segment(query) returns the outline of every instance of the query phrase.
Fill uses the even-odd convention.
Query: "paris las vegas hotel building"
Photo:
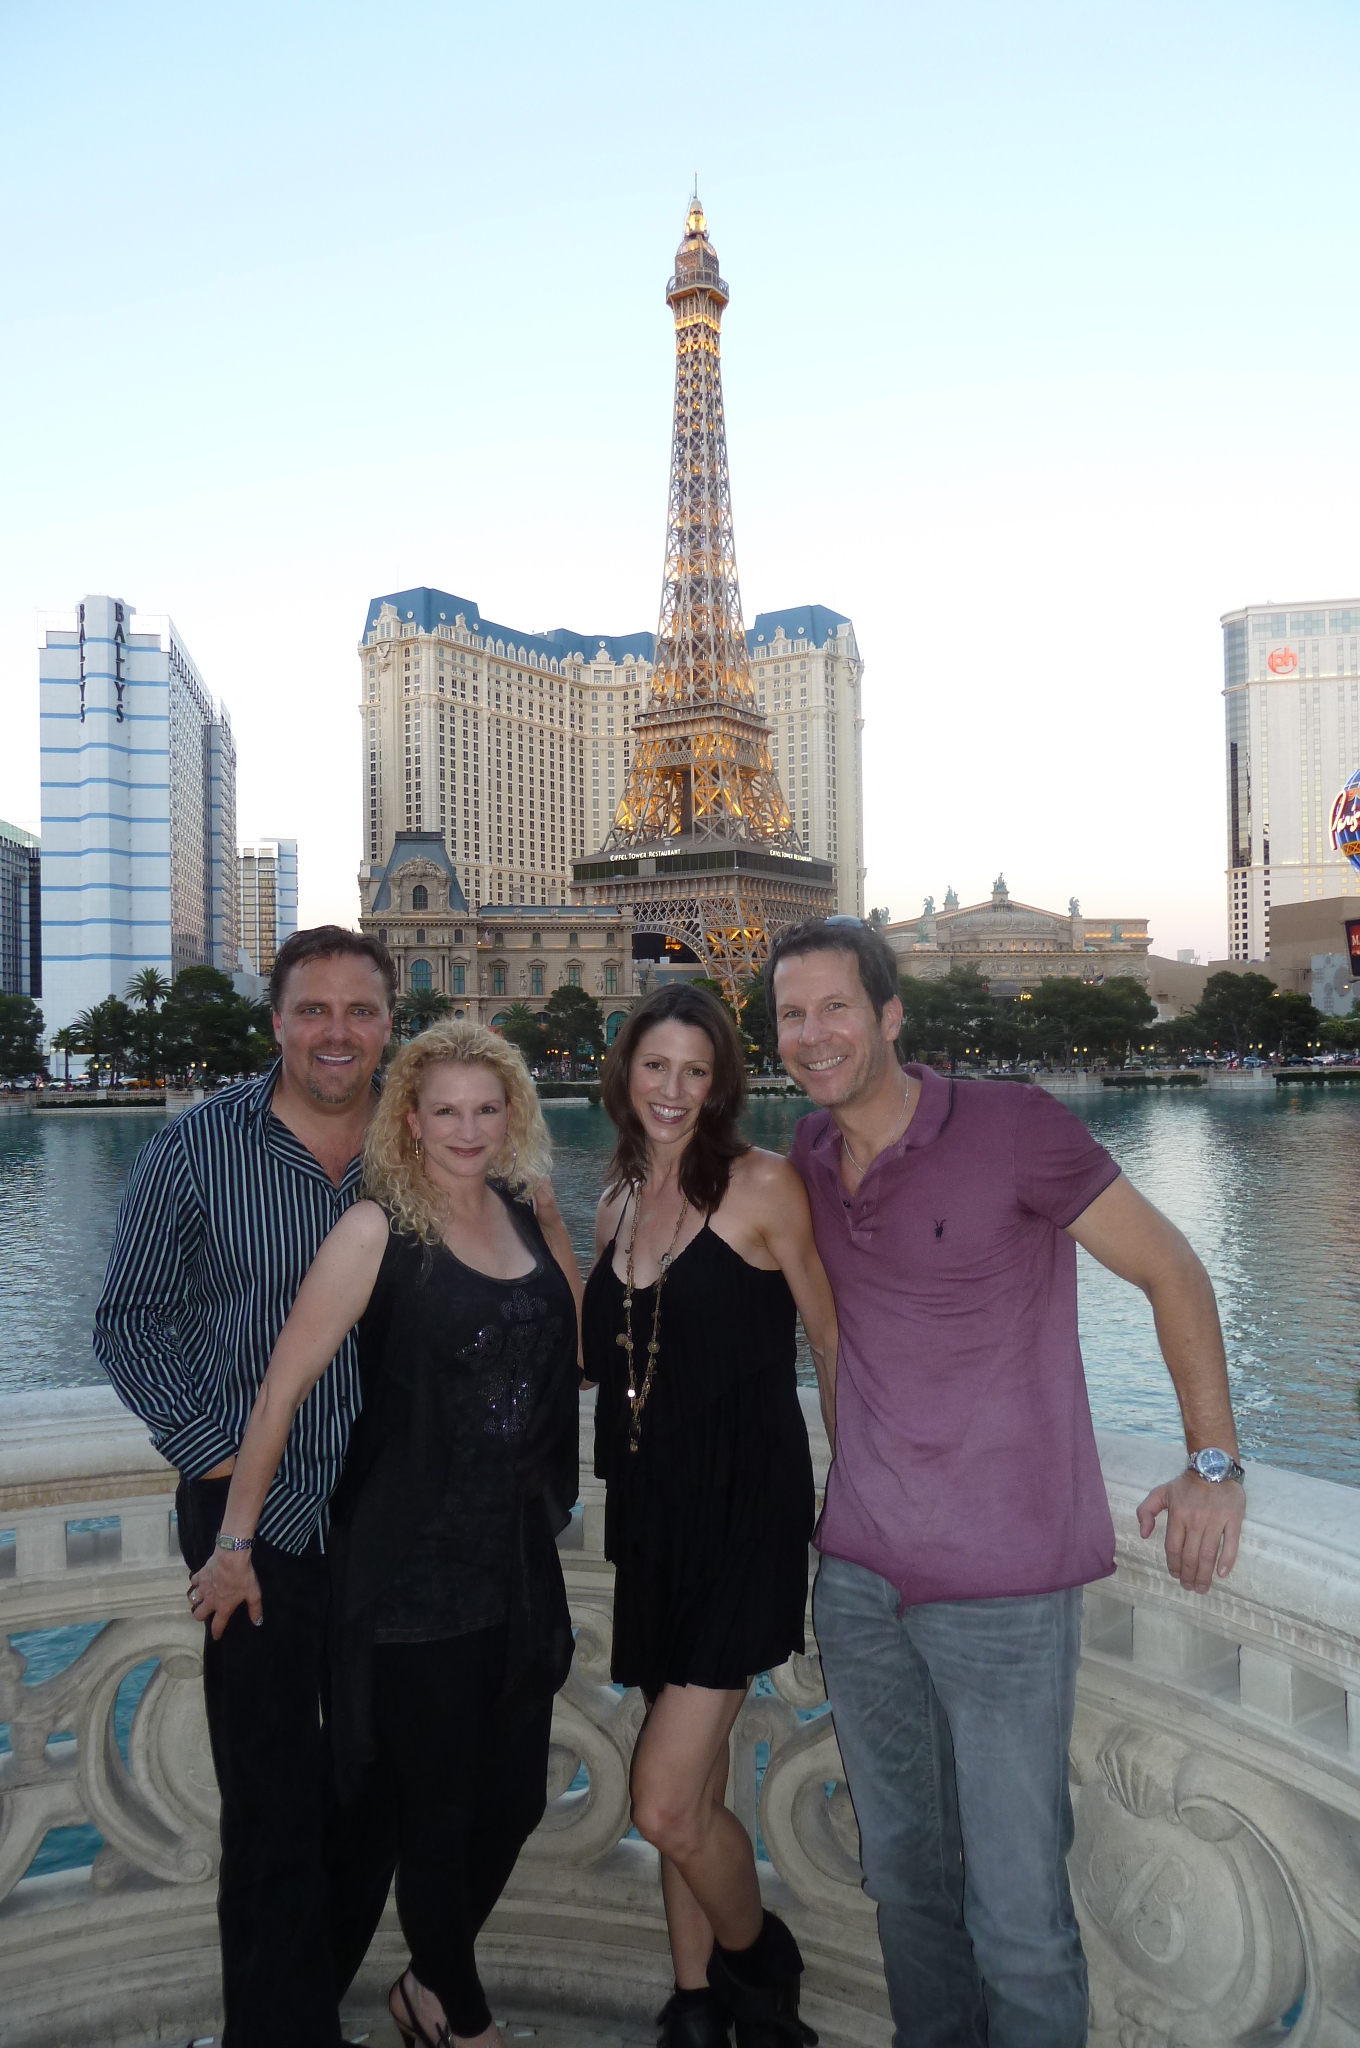
[[[635,994],[630,945],[616,911],[569,905],[571,862],[601,847],[631,768],[633,721],[648,703],[655,635],[598,636],[562,629],[535,635],[492,623],[467,599],[425,586],[373,599],[360,646],[364,808],[360,886],[363,929],[378,931],[394,952],[402,990],[429,988],[468,1001],[471,1013],[491,1019],[498,999],[535,1003],[567,980],[603,998]],[[861,663],[851,623],[833,610],[813,605],[758,615],[747,635],[758,707],[769,721],[773,762],[806,851],[833,864],[839,909],[862,915]]]

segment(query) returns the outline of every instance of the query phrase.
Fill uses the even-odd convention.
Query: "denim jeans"
[[[1088,2019],[1087,1975],[1065,1867],[1074,1829],[1067,1767],[1080,1639],[1081,1589],[1037,1596],[901,1606],[897,1588],[866,1568],[825,1557],[816,1580],[813,1615],[834,1722],[860,1832],[865,1889],[875,1901],[898,2048],[1084,2048]]]

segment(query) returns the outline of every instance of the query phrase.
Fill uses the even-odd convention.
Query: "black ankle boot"
[[[729,2048],[730,2018],[711,1990],[685,1993],[677,1989],[656,2018],[660,2031],[658,2048]]]
[[[800,1982],[804,1964],[795,1939],[783,1921],[766,1911],[760,1935],[748,1951],[727,1951],[715,1944],[707,1970],[711,1990],[735,2020],[737,2048],[816,2048],[817,2034],[799,2018]]]

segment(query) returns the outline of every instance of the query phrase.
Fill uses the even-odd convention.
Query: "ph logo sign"
[[[1298,666],[1298,657],[1288,646],[1272,649],[1267,658],[1267,667],[1273,675],[1284,675],[1294,672]]]

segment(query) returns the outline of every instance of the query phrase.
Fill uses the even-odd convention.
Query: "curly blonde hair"
[[[509,1112],[506,1142],[492,1163],[491,1175],[519,1195],[549,1175],[552,1149],[533,1083],[519,1051],[491,1031],[466,1020],[445,1020],[430,1027],[400,1049],[391,1064],[364,1143],[363,1194],[385,1207],[400,1231],[431,1244],[441,1242],[446,1224],[445,1199],[430,1181],[416,1153],[406,1114],[417,1108],[421,1090],[429,1070],[442,1065],[484,1066],[497,1076],[504,1090]]]

